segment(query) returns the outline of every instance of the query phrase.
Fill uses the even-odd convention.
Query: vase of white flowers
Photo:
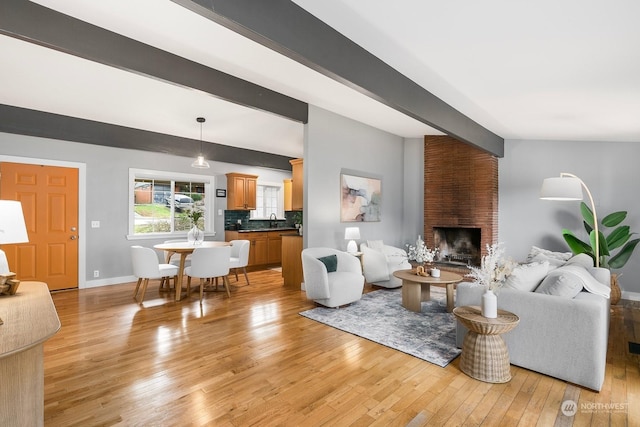
[[[513,269],[517,264],[512,260],[504,257],[504,248],[501,242],[495,244],[486,246],[488,252],[482,258],[480,267],[469,266],[470,272],[467,276],[473,278],[476,284],[485,288],[485,292],[481,300],[481,308],[483,316],[489,318],[497,318],[497,297],[495,293],[504,283],[506,279],[511,273]]]
[[[201,209],[194,208],[185,214],[191,221],[192,225],[191,229],[187,232],[187,238],[188,242],[194,245],[200,245],[204,240],[204,231],[199,228],[198,225],[199,220],[203,217],[204,213]]]
[[[424,263],[430,263],[434,260],[437,250],[438,249],[429,249],[423,240],[420,235],[416,241],[415,246],[411,245],[408,245],[408,256],[409,260],[413,260],[420,265]]]

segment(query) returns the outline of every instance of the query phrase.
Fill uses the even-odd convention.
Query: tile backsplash
[[[243,210],[224,210],[224,218],[225,230],[232,230],[236,229],[236,225],[239,219],[241,223],[240,229],[246,230],[255,229],[269,228],[270,224],[270,220],[250,220],[250,212]],[[294,227],[293,218],[294,211],[288,211],[284,213],[286,219],[277,219],[277,225],[279,228],[286,227]]]

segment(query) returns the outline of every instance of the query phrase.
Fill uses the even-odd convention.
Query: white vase
[[[487,289],[485,293],[482,295],[481,304],[481,312],[483,317],[490,318],[497,318],[497,298],[495,294],[494,294],[492,290]]]
[[[202,243],[204,239],[204,231],[200,230],[197,226],[194,225],[189,231],[187,235],[187,239],[189,243],[194,245],[198,245]]]

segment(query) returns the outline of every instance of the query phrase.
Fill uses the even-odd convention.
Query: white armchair
[[[367,243],[363,242],[360,246],[362,254],[362,261],[365,279],[369,283],[379,286],[389,288],[396,288],[402,286],[402,281],[394,276],[392,273],[398,270],[411,269],[412,267],[408,260],[407,253],[402,249],[387,245],[379,244],[372,248]]]
[[[347,253],[330,248],[317,247],[304,249],[301,254],[303,267],[304,284],[308,300],[312,299],[317,303],[329,307],[336,307],[357,301],[361,298],[364,287],[364,279],[358,258]],[[330,269],[319,258],[329,257]],[[333,270],[331,260],[335,261],[335,271],[327,271]]]

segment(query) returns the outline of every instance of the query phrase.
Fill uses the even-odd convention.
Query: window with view
[[[272,213],[276,214],[277,218],[284,218],[283,203],[281,193],[282,187],[277,185],[272,185],[258,184],[256,192],[256,210],[252,210],[250,217],[253,219],[268,219]]]
[[[192,211],[200,211],[204,214],[198,221],[197,226],[207,232],[212,231],[212,216],[208,213],[213,211],[209,201],[213,199],[210,195],[212,177],[204,176],[142,170],[130,170],[130,214],[129,235],[134,236],[140,236],[185,234],[193,225],[189,215]]]

